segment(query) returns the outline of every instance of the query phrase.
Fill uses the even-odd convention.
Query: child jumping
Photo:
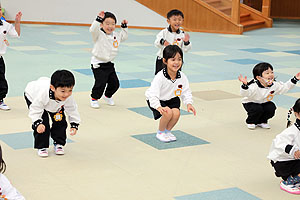
[[[167,14],[167,22],[169,25],[168,27],[159,32],[154,43],[155,45],[158,49],[156,63],[155,76],[163,67],[163,60],[162,62],[163,52],[164,48],[169,45],[177,45],[185,52],[186,52],[191,49],[191,42],[189,41],[190,37],[188,33],[186,33],[180,29],[181,25],[182,25],[184,20],[184,16],[182,12],[178,10],[175,9],[170,11]]]
[[[273,68],[271,64],[262,62],[256,65],[253,69],[253,75],[254,79],[249,82],[248,83],[246,75],[244,78],[241,74],[238,78],[241,83],[243,83],[241,87],[240,92],[243,97],[242,102],[243,106],[247,112],[248,116],[246,120],[247,126],[250,129],[254,129],[258,126],[269,130],[270,126],[267,121],[275,115],[276,106],[272,101],[275,95],[280,94],[286,93],[296,85],[300,78],[300,72],[295,76],[291,79],[285,83],[275,81],[274,77]]]
[[[25,200],[25,198],[12,186],[10,182],[3,173],[6,171],[6,164],[4,160],[3,161],[2,153],[2,149],[0,144],[0,199],[3,200]]]
[[[119,81],[115,70],[113,61],[117,54],[120,42],[122,42],[127,39],[128,35],[127,20],[123,20],[121,26],[121,33],[115,32],[115,30],[117,21],[115,15],[109,12],[101,11],[97,17],[92,24],[89,30],[91,32],[94,44],[94,46],[92,50],[91,67],[94,75],[95,81],[91,94],[91,99],[90,103],[92,108],[99,108],[98,100],[102,97],[105,89],[104,100],[110,105],[114,105],[114,102],[112,98],[113,94],[118,90],[119,86]]]
[[[188,112],[193,112],[194,115],[196,115],[196,111],[192,104],[193,103],[191,89],[190,91],[188,79],[184,73],[180,71],[183,63],[183,53],[181,49],[176,45],[169,45],[164,49],[163,54],[163,62],[166,66],[161,71],[157,73],[152,82],[150,87],[146,90],[145,94],[149,108],[153,111],[154,119],[156,120],[160,118],[159,127],[156,136],[160,141],[165,142],[176,141],[176,136],[171,133],[172,128],[175,126],[180,116],[180,101],[179,97],[182,97],[183,103],[187,105]]]
[[[20,35],[20,23],[22,15],[23,14],[19,11],[16,15],[15,20],[15,27],[11,24],[5,21],[0,20],[0,109],[5,110],[10,110],[9,106],[4,103],[4,99],[6,96],[8,92],[8,85],[7,81],[5,77],[5,65],[4,61],[3,56],[6,52],[7,47],[9,46],[9,42],[8,41],[7,36],[15,37],[19,37]],[[0,7],[0,18],[2,17],[2,13],[1,4]]]
[[[288,116],[288,123],[287,128],[281,133],[276,136],[272,143],[268,157],[271,161],[271,165],[275,168],[275,175],[283,179],[280,184],[281,189],[290,193],[296,194],[300,194],[300,187],[299,189],[300,181],[300,121],[300,99],[298,99],[290,110]],[[293,110],[296,118],[296,122],[290,127],[290,122],[289,117]]]
[[[28,83],[25,89],[25,99],[29,109],[29,116],[33,122],[32,127],[34,131],[34,148],[38,149],[38,155],[42,157],[48,157],[49,139],[50,135],[54,142],[54,150],[57,155],[63,155],[64,151],[63,147],[66,143],[66,135],[67,123],[65,113],[69,116],[69,121],[71,126],[70,131],[70,135],[76,135],[80,121],[80,117],[77,109],[77,105],[72,95],[73,88],[75,84],[75,79],[72,73],[66,70],[58,70],[52,74],[51,79],[46,77],[42,77],[35,81]],[[49,124],[49,115],[52,121],[52,128]]]

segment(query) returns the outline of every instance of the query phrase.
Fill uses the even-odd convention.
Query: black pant
[[[0,100],[3,100],[6,96],[8,92],[8,84],[5,78],[5,64],[2,56],[0,59]]]
[[[157,57],[156,62],[155,75],[164,68],[165,65],[163,63],[162,58]]]
[[[268,119],[272,118],[275,114],[276,107],[274,103],[270,101],[271,102],[261,103],[263,104],[253,103],[244,103],[243,105],[246,111],[247,111],[248,117],[246,120],[246,123],[249,124],[256,124],[267,123],[268,121]]]
[[[66,117],[64,112],[64,108],[63,107],[60,111],[56,113],[52,113],[45,110],[44,111],[42,115],[42,120],[43,120],[42,124],[45,125],[45,132],[43,133],[38,133],[35,128],[33,133],[34,139],[34,148],[39,149],[44,148],[48,148],[49,146],[49,141],[50,135],[53,140],[55,145],[56,144],[65,145],[67,136],[66,135],[67,124]],[[25,95],[26,104],[27,102],[28,108],[29,108],[32,102],[30,102],[28,98]],[[52,125],[50,128],[49,121],[49,115],[50,115],[52,121]],[[60,115],[60,120],[54,120],[57,119],[54,115]]]
[[[91,97],[95,99],[100,99],[102,96],[105,90],[105,96],[109,98],[111,98],[113,94],[117,91],[120,85],[119,82],[114,66],[114,64],[110,62],[106,63],[100,63],[100,67],[98,68],[93,68],[92,66],[92,70],[94,75],[95,81],[94,85],[92,89]],[[106,86],[106,91],[105,88]]]
[[[275,171],[275,175],[278,177],[282,177],[284,181],[285,179],[286,181],[289,176],[296,177],[300,172],[300,160],[291,160],[289,161],[279,161],[275,162],[271,161],[271,165],[274,167]]]

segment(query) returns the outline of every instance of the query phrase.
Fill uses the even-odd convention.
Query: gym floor
[[[100,109],[91,109],[90,104],[90,91],[94,81],[90,67],[92,40],[87,27],[71,26],[37,25],[21,24],[21,39],[9,38],[10,45],[4,57],[6,65],[6,76],[9,83],[9,95],[4,101],[11,107],[11,111],[0,111],[0,141],[7,166],[5,174],[16,188],[29,200],[71,199],[144,200],[248,200],[268,199],[277,200],[287,199],[291,200],[300,198],[282,191],[279,187],[280,179],[275,176],[267,156],[272,141],[285,127],[288,110],[300,95],[299,85],[286,94],[274,98],[277,108],[276,114],[269,122],[271,129],[267,130],[259,128],[248,130],[245,123],[246,113],[241,104],[240,83],[237,78],[241,73],[252,79],[252,67],[259,62],[268,62],[272,64],[278,81],[287,81],[300,70],[300,21],[288,20],[275,20],[273,28],[247,32],[242,35],[235,35],[200,33],[191,33],[192,50],[184,55],[183,72],[188,76],[194,99],[194,106],[197,111],[196,117],[186,111],[186,106],[182,105],[182,116],[173,130],[179,141],[169,143],[161,143],[154,137],[159,123],[153,119],[151,112],[146,103],[144,94],[154,76],[155,61],[157,49],[153,45],[158,30],[129,29],[129,39],[121,44],[118,55],[114,62],[122,86],[114,96],[115,106],[110,106],[100,99]],[[43,76],[49,77],[56,69],[67,69],[72,71],[76,78],[76,83],[73,94],[77,102],[82,121],[77,136],[68,136],[68,143],[65,147],[65,156],[56,156],[51,145],[49,158],[40,158],[33,148],[33,138],[28,111],[23,95],[26,84]]]

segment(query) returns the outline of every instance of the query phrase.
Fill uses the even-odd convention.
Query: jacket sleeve
[[[183,102],[185,105],[192,104],[193,102],[192,97],[192,93],[189,87],[189,82],[186,76],[184,76],[184,84],[185,88],[184,86],[181,97]]]
[[[89,32],[91,32],[92,38],[95,43],[100,35],[100,30],[101,32],[100,27],[100,22],[96,20],[94,20],[89,29]]]
[[[189,41],[187,42],[183,42],[182,49],[184,52],[188,52],[192,47],[192,43]]]
[[[2,174],[1,175],[1,182],[2,194],[6,196],[5,197],[4,199],[13,200],[25,200],[25,198],[18,192],[16,188],[13,187],[8,179]]]
[[[294,155],[295,151],[299,150],[299,148],[296,144],[292,145],[297,133],[285,130],[284,132],[276,136],[276,137],[273,141],[273,151],[277,153],[279,155],[288,154],[293,157],[294,157]]]
[[[294,77],[293,78],[286,82],[285,83],[281,82],[275,82],[276,85],[278,89],[277,88],[276,94],[283,94],[287,92],[291,89],[297,84],[298,80]]]
[[[9,24],[8,29],[8,33],[7,34],[12,37],[19,37],[18,33],[16,32],[15,27],[11,24]]]
[[[146,96],[148,99],[152,108],[157,109],[159,107],[161,107],[160,100],[160,92],[162,85],[162,80],[156,75],[151,83],[151,84],[150,88],[146,91]]]
[[[162,49],[164,48],[164,44],[163,46],[165,40],[166,40],[164,32],[165,32],[165,29],[161,31],[157,34],[156,39],[154,43],[155,47],[160,48],[158,49]]]
[[[240,89],[240,92],[241,96],[250,98],[254,96],[256,91],[256,88],[250,85],[247,85],[243,84]]]
[[[29,113],[28,115],[32,120],[34,126],[39,125],[42,120],[42,116],[44,112],[45,105],[48,103],[49,99],[48,93],[46,92],[41,92],[38,96],[38,97],[34,99],[32,103],[29,107]]]
[[[120,40],[121,42],[125,41],[128,37],[128,28],[127,27],[125,28],[121,28],[120,36]]]
[[[74,96],[70,96],[66,102],[64,106],[66,114],[68,115],[70,124],[71,124],[71,128],[76,128],[77,130],[80,123],[81,119],[79,114],[77,105],[73,97]]]

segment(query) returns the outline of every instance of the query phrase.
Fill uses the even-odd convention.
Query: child
[[[289,127],[290,123],[288,116],[288,128],[281,133],[276,136],[272,143],[268,157],[271,161],[271,165],[275,168],[275,175],[278,177],[282,177],[283,181],[281,181],[280,186],[281,189],[290,193],[296,194],[300,194],[300,190],[299,186],[300,180],[300,124],[300,99],[298,99],[295,104],[290,110],[289,116],[293,110],[296,117],[296,121],[293,125]]]
[[[6,165],[2,157],[2,149],[0,144],[0,199],[3,200],[25,200],[25,198],[14,188],[6,177],[6,176],[2,174],[4,173],[6,169]]]
[[[91,67],[94,75],[95,81],[93,88],[92,87],[91,99],[90,103],[92,108],[99,108],[98,101],[102,96],[105,89],[105,93],[104,100],[110,105],[114,105],[114,102],[112,98],[113,94],[118,90],[119,86],[119,81],[114,67],[114,63],[110,62],[116,57],[118,51],[119,43],[127,39],[128,35],[127,20],[123,20],[121,26],[122,29],[120,33],[115,32],[115,29],[117,21],[115,15],[109,12],[101,11],[97,17],[92,24],[89,30],[91,32],[94,44],[92,52],[93,55],[91,59]]]
[[[5,77],[5,65],[4,60],[2,56],[6,53],[7,46],[9,46],[9,41],[8,43],[7,37],[8,35],[12,37],[19,37],[20,35],[20,22],[22,14],[23,13],[19,12],[16,14],[15,21],[15,27],[7,22],[3,20],[0,20],[0,109],[5,110],[10,110],[9,106],[8,106],[4,103],[4,99],[6,96],[8,92],[8,86],[7,81]],[[0,18],[2,17],[2,13],[1,4],[0,7]]]
[[[29,109],[29,116],[32,120],[33,123],[32,127],[34,131],[34,148],[38,149],[38,155],[42,157],[48,157],[49,139],[50,135],[54,142],[54,150],[57,155],[63,155],[64,151],[63,147],[66,143],[66,133],[67,123],[64,111],[68,114],[71,127],[70,130],[70,135],[76,135],[80,121],[80,117],[78,112],[76,103],[72,96],[72,91],[75,84],[75,79],[72,73],[66,70],[58,70],[52,74],[51,79],[44,77],[42,77],[35,81],[28,83],[25,89],[25,99]],[[50,115],[52,122],[52,126],[50,129],[48,113]]]
[[[163,62],[166,66],[164,69],[157,73],[153,80],[149,89],[145,93],[148,105],[153,112],[154,117],[155,121],[161,117],[159,124],[159,128],[157,132],[156,136],[160,141],[165,142],[175,141],[176,137],[171,133],[172,128],[175,126],[180,116],[180,101],[179,97],[182,97],[183,103],[187,105],[188,112],[192,111],[194,115],[196,115],[196,111],[192,104],[193,102],[188,80],[184,73],[180,71],[183,61],[183,53],[181,49],[176,45],[169,45],[164,49],[163,54]]]
[[[155,75],[163,68],[163,60],[162,62],[163,52],[164,48],[169,45],[177,45],[185,52],[186,52],[191,49],[191,42],[189,41],[190,37],[189,34],[184,32],[185,31],[180,30],[181,25],[182,25],[184,20],[184,16],[182,12],[178,10],[174,9],[174,10],[169,11],[167,15],[167,22],[170,26],[166,28],[159,32],[154,43],[157,48],[159,48],[159,50],[157,54],[156,64]]]
[[[270,126],[267,121],[275,115],[276,106],[272,101],[274,95],[286,93],[293,88],[300,78],[300,72],[290,80],[285,83],[275,81],[274,77],[273,68],[271,64],[267,63],[258,63],[253,69],[253,75],[254,79],[247,83],[247,76],[243,77],[241,74],[238,78],[243,84],[240,91],[242,96],[243,96],[242,103],[249,117],[246,119],[247,127],[253,130],[258,126],[269,130]]]

